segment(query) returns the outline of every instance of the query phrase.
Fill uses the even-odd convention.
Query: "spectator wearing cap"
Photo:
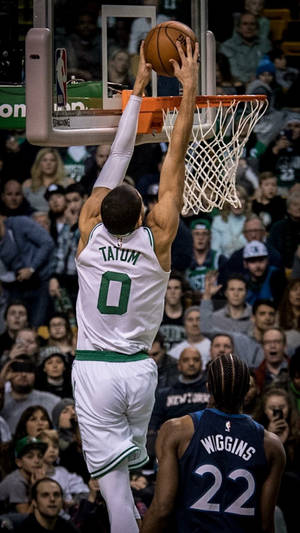
[[[57,396],[48,392],[39,391],[34,388],[35,380],[36,366],[27,355],[19,355],[12,361],[7,364],[6,371],[6,380],[10,382],[10,390],[8,386],[5,392],[4,406],[0,413],[8,424],[12,435],[24,410],[28,407],[34,405],[40,405],[47,409],[48,413],[51,414],[52,410],[59,400]]]
[[[200,218],[192,221],[190,227],[192,232],[193,244],[193,256],[191,264],[186,271],[186,277],[192,289],[200,292],[198,293],[203,294],[205,287],[205,277],[207,273],[212,270],[218,271],[224,267],[227,259],[217,251],[211,248],[211,223],[208,219]]]
[[[65,354],[56,347],[54,346],[50,346],[41,350],[40,357],[40,364],[38,368],[35,386],[38,390],[49,392],[63,398],[68,397],[72,397],[72,391],[70,369]]]
[[[55,405],[52,411],[52,419],[54,427],[58,431],[59,437],[59,446],[61,451],[65,451],[68,447],[76,438],[77,419],[75,411],[75,404],[73,398],[64,398]]]
[[[257,214],[250,213],[246,218],[243,228],[243,233],[247,243],[253,240],[257,240],[264,243],[268,249],[269,257],[269,264],[278,268],[283,269],[283,262],[280,254],[270,243],[266,242],[266,230],[262,220]],[[220,283],[225,283],[226,278],[233,273],[239,273],[245,275],[246,272],[243,259],[244,246],[231,255],[228,260],[219,277]]]
[[[29,322],[34,326],[41,326],[45,321],[49,311],[48,307],[49,303],[48,284],[50,273],[49,261],[54,248],[54,243],[48,232],[37,223],[29,217],[17,216],[6,218],[0,217],[0,258],[6,269],[11,275],[10,280],[3,284],[9,295],[9,300],[20,300],[28,307],[29,315]]]
[[[171,250],[171,266],[172,270],[176,270],[182,273],[190,266],[192,259],[192,252],[193,248],[191,232],[180,217],[177,233],[172,245]],[[154,183],[148,186],[147,193],[147,198],[146,202],[148,211],[150,211],[154,208],[158,201],[158,183]]]
[[[248,285],[246,301],[252,306],[257,299],[269,299],[274,300],[275,304],[279,304],[283,294],[286,284],[286,279],[283,273],[275,267],[269,265],[268,256],[268,251],[266,247],[262,242],[254,240],[246,244],[244,248],[243,255],[246,271],[246,277]]]
[[[50,221],[50,234],[57,245],[58,237],[66,223],[66,218],[65,214],[66,208],[65,189],[63,186],[56,184],[51,184],[46,190],[44,197],[47,202],[47,208],[48,214]]]
[[[23,191],[25,196],[34,209],[40,211],[44,211],[48,209],[47,201],[44,196],[47,189],[51,184],[66,186],[73,182],[73,181],[66,177],[62,159],[59,153],[56,149],[47,147],[40,150],[37,154],[31,169],[31,179],[26,180],[23,184]]]
[[[0,483],[0,502],[2,506],[2,511],[15,511],[21,513],[27,513],[31,511],[30,498],[30,491],[33,484],[39,479],[45,477],[45,468],[43,465],[43,456],[47,448],[47,444],[43,443],[37,438],[26,436],[16,442],[15,451],[15,462],[18,468],[6,476]]]
[[[275,80],[275,75],[276,69],[274,63],[270,60],[268,56],[264,56],[258,64],[256,71],[256,79],[249,83],[246,90],[247,94],[262,94],[267,96],[269,103],[270,108],[276,108],[281,107],[282,93],[280,86],[278,86]]]

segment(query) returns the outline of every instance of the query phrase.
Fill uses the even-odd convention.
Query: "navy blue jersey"
[[[260,497],[262,484],[267,474],[267,463],[264,450],[264,430],[262,426],[251,419],[248,415],[240,414],[230,415],[215,409],[208,409],[190,414],[194,423],[195,431],[188,447],[179,462],[179,481],[178,500],[176,505],[177,513],[177,525],[179,533],[254,533],[261,532],[260,517]]]

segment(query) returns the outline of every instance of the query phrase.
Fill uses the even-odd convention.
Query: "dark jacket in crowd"
[[[206,386],[207,379],[205,373],[200,376],[198,380],[191,383],[184,383],[179,380],[172,386],[158,391],[149,427],[153,430],[158,430],[161,425],[167,420],[183,416],[189,413],[204,409],[207,405],[209,397]]]
[[[19,269],[32,266],[38,275],[40,280],[45,280],[49,279],[50,271],[49,259],[54,249],[54,243],[47,231],[36,222],[28,217],[18,216],[9,218],[4,221],[6,229],[5,235],[0,242],[0,257],[8,271],[12,271],[16,273]]]
[[[282,258],[284,262],[284,266],[287,268],[292,268],[293,263],[294,255],[296,251],[298,244],[300,244],[300,221],[294,221],[288,214],[285,218],[277,222],[272,226],[268,239],[268,244],[272,246],[278,251]]]
[[[49,529],[42,527],[36,519],[34,514],[29,514],[20,525],[16,526],[13,530],[17,533],[49,533]],[[51,532],[56,533],[79,533],[79,530],[70,522],[59,516],[55,525],[54,529],[51,529]]]
[[[165,354],[159,362],[158,367],[158,379],[157,390],[168,387],[173,386],[177,382],[179,374],[178,365],[178,360],[169,355]]]

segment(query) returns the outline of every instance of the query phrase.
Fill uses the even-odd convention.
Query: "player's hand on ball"
[[[191,41],[189,37],[186,37],[186,43],[187,51],[186,56],[181,44],[178,40],[176,44],[181,61],[181,67],[176,60],[170,58],[169,62],[173,64],[174,74],[183,86],[190,84],[197,87],[199,63],[198,65],[199,48],[199,44],[197,41],[195,44],[194,53],[192,50]]]

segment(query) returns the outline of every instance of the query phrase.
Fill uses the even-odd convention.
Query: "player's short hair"
[[[130,185],[126,184],[122,184],[109,192],[102,202],[101,207],[101,217],[104,225],[109,232],[115,235],[124,235],[133,231],[137,223],[141,213],[142,203],[141,199],[136,190]]]
[[[231,354],[227,355],[222,355],[213,360],[208,363],[208,389],[214,399],[216,408],[222,409],[226,409],[231,412],[236,411],[242,406],[244,397],[248,391],[250,382],[250,375],[248,367],[244,362],[237,357]]]

